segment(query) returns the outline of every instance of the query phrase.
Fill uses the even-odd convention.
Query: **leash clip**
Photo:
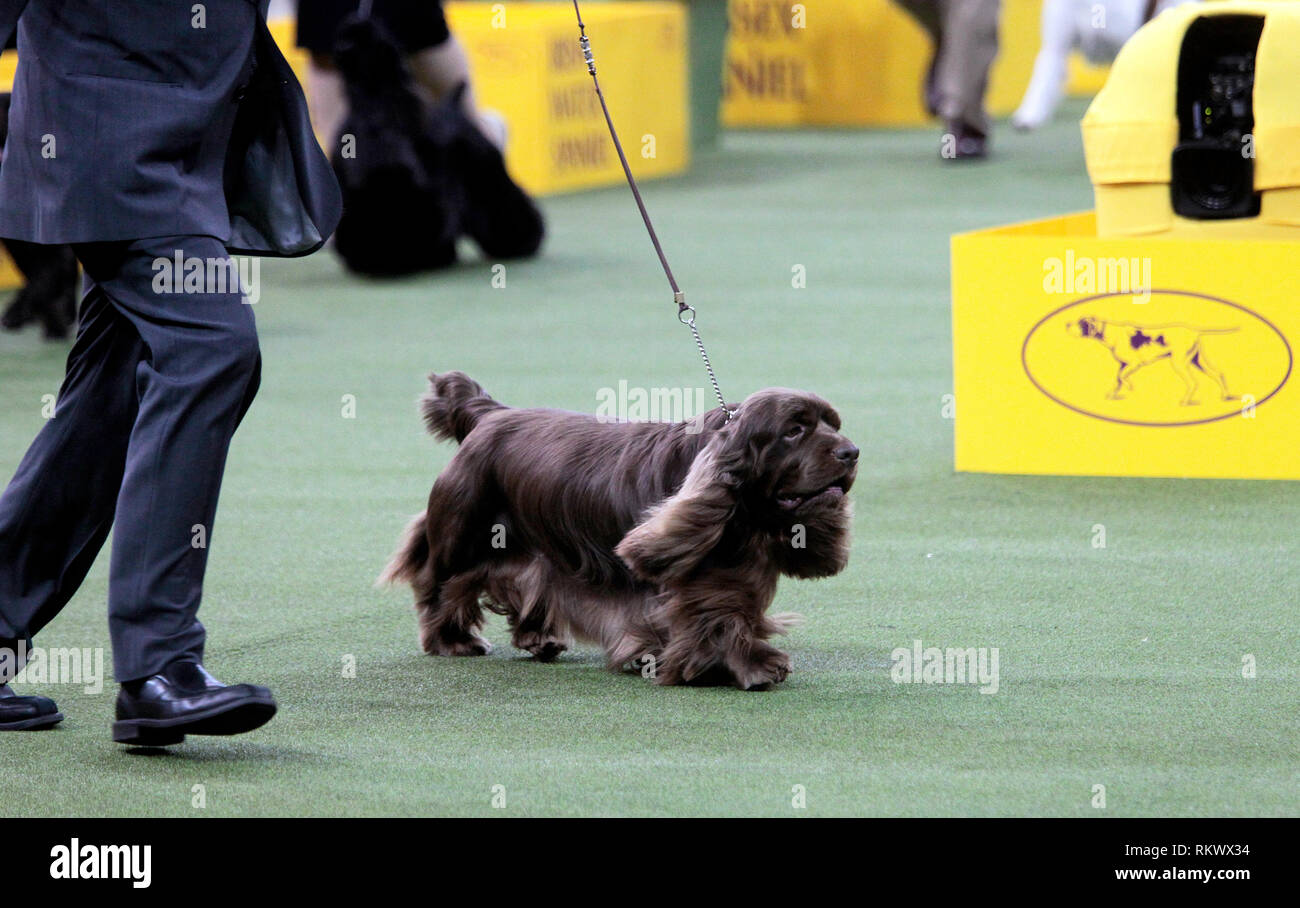
[[[679,321],[688,326],[693,327],[695,320],[695,308],[686,304],[684,291],[676,290],[673,295],[674,302],[678,305],[678,315]],[[689,318],[685,317],[689,312]]]

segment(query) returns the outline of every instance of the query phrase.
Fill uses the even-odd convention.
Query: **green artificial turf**
[[[115,685],[94,696],[67,685],[45,686],[69,718],[52,733],[0,735],[0,815],[832,815],[1297,815],[1297,807],[1298,483],[956,476],[952,468],[952,423],[940,413],[951,382],[947,248],[950,233],[1089,207],[1074,103],[1056,125],[1028,138],[1001,129],[991,162],[960,167],[939,162],[937,131],[732,133],[685,177],[645,185],[647,201],[730,398],[773,384],[811,389],[834,401],[862,451],[852,563],[838,578],[781,584],[775,609],[803,611],[807,621],[786,640],[796,671],[776,692],[666,688],[604,670],[597,649],[583,644],[553,665],[536,665],[511,648],[500,618],[487,627],[497,650],[485,659],[432,659],[419,652],[407,592],[371,588],[408,516],[421,508],[432,479],[454,450],[424,436],[413,405],[429,370],[465,369],[504,402],[594,411],[601,387],[706,386],[702,370],[625,187],[545,200],[551,235],[540,260],[507,265],[505,288],[493,288],[490,263],[471,257],[453,272],[384,284],[349,278],[328,252],[304,260],[263,262],[259,319],[265,357],[263,391],[232,446],[201,616],[209,630],[208,666],[221,678],[270,684],[282,707],[270,726],[236,739],[193,738],[163,755],[130,755],[108,739]],[[0,337],[0,471],[9,476],[41,421],[41,396],[56,390],[66,349],[28,334]],[[990,697],[972,686],[893,684],[889,653],[920,638],[929,646],[999,647],[1000,690]],[[80,594],[36,642],[49,646],[106,647],[106,557],[99,560]],[[791,288],[792,266],[806,266],[807,289]],[[1256,657],[1257,678],[1242,678],[1243,654]],[[1106,525],[1107,548],[1092,548],[1095,523]],[[1106,808],[1092,807],[1093,785],[1106,786]],[[804,786],[807,808],[792,808],[793,786]],[[355,418],[343,418],[345,395],[355,395]],[[347,655],[356,658],[356,678],[342,677]],[[493,808],[494,786],[504,786],[505,807]]]

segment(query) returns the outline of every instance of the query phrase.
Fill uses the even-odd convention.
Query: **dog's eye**
[[[799,424],[795,424],[786,430],[784,437],[787,440],[795,440],[801,437],[805,431],[805,427]]]

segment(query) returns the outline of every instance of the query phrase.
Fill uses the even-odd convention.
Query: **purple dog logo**
[[[1209,423],[1234,417],[1253,417],[1256,408],[1276,395],[1289,379],[1293,361],[1290,344],[1278,328],[1264,316],[1235,302],[1190,291],[1152,290],[1144,300],[1130,293],[1101,294],[1079,299],[1046,314],[1028,330],[1020,352],[1025,374],[1036,389],[1054,402],[1081,415],[1125,425],[1168,427]]]
[[[1198,404],[1195,395],[1198,388],[1197,372],[1207,376],[1217,383],[1223,400],[1237,400],[1230,392],[1224,375],[1211,361],[1204,347],[1203,340],[1207,335],[1230,334],[1239,331],[1237,327],[1215,328],[1201,328],[1178,324],[1145,326],[1128,322],[1111,322],[1088,315],[1066,324],[1067,331],[1080,338],[1096,340],[1105,347],[1119,366],[1113,387],[1106,396],[1118,401],[1134,390],[1132,378],[1136,372],[1146,366],[1159,362],[1167,362],[1187,388],[1179,402],[1183,407]]]

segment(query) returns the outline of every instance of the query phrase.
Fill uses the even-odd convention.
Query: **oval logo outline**
[[[1028,365],[1028,350],[1030,342],[1043,325],[1058,315],[1074,307],[1101,300],[1132,296],[1130,291],[1096,294],[1075,300],[1051,311],[1038,320],[1027,333],[1021,347],[1021,362],[1024,373],[1037,390],[1055,403],[1075,413],[1099,420],[1118,424],[1159,428],[1171,428],[1212,423],[1240,415],[1240,409],[1201,419],[1160,422],[1119,418],[1090,411],[1064,400],[1052,393],[1039,382]],[[1286,369],[1277,385],[1252,405],[1257,408],[1275,396],[1289,382],[1294,366],[1294,352],[1288,339],[1270,320],[1245,306],[1219,297],[1193,291],[1174,289],[1152,289],[1147,292],[1151,295],[1169,295],[1190,297],[1226,306],[1244,313],[1267,327],[1282,343],[1287,355]]]

